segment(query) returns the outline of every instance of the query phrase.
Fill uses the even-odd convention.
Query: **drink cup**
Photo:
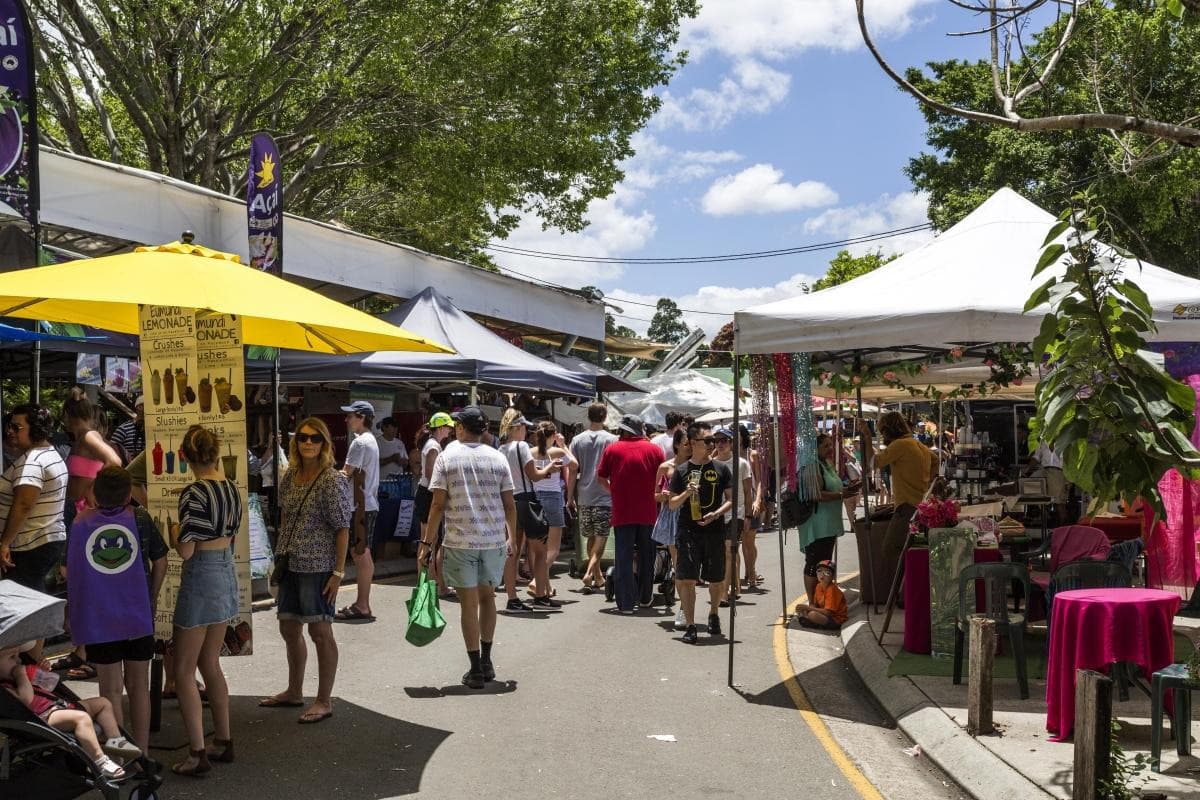
[[[187,469],[187,463],[184,454],[181,448],[178,452],[178,465],[179,473],[182,474],[186,473]]]
[[[160,442],[156,442],[152,451],[153,465],[153,475],[161,475],[163,472],[163,460],[164,452]]]
[[[174,474],[175,453],[172,449],[164,454],[165,460],[165,470],[167,474]]]
[[[188,387],[188,376],[186,372],[178,369],[175,374],[176,393],[177,393],[179,402],[182,406],[186,404],[186,391]]]
[[[217,404],[222,414],[225,413],[228,406],[231,394],[232,386],[230,382],[223,378],[218,378],[215,382],[214,387],[217,397]]]
[[[198,400],[201,413],[210,413],[212,405],[213,386],[209,378],[205,377],[200,380],[198,391]]]
[[[168,367],[163,384],[163,399],[167,405],[174,404],[174,395],[175,383],[172,369]]]
[[[158,407],[161,403],[161,375],[159,369],[153,369],[151,376],[151,391],[153,404]]]
[[[237,456],[226,455],[222,457],[222,464],[225,475],[228,480],[237,481]]]

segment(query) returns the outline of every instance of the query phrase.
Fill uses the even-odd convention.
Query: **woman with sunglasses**
[[[228,687],[219,660],[228,622],[237,616],[239,595],[232,544],[242,522],[243,502],[236,483],[227,479],[222,467],[220,442],[214,432],[195,424],[186,431],[180,448],[195,479],[182,490],[178,505],[179,522],[171,526],[171,539],[183,562],[174,615],[173,643],[176,692],[189,741],[189,756],[171,767],[177,775],[200,776],[212,769],[209,761],[233,762]],[[197,667],[204,680],[214,728],[213,744],[206,749],[203,705],[194,677]]]
[[[353,506],[349,482],[333,468],[334,459],[330,434],[324,422],[314,417],[301,422],[290,444],[289,469],[280,483],[281,523],[276,553],[276,571],[280,571],[276,611],[281,635],[285,642],[288,667],[288,685],[284,691],[260,701],[259,706],[273,708],[297,708],[303,706],[303,684],[308,652],[302,633],[305,625],[316,649],[318,665],[318,689],[315,701],[299,718],[301,724],[317,723],[332,716],[331,698],[339,657],[332,626],[336,596],[343,577]],[[287,565],[280,567],[281,557]]]

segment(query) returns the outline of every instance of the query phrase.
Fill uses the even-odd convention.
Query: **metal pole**
[[[782,618],[785,625],[788,618],[787,603],[785,553],[784,532],[779,505],[779,493],[782,485],[780,467],[780,431],[778,405],[778,392],[777,387],[769,387],[773,436],[773,456],[776,487],[775,493],[776,497],[775,512],[778,529],[777,534],[779,549],[780,581],[780,596],[782,607]]]
[[[733,687],[734,683],[733,678],[736,612],[739,581],[737,565],[741,534],[739,501],[741,446],[741,440],[739,428],[740,416],[740,373],[738,352],[735,344],[733,356],[734,388],[732,476],[733,482],[731,523],[734,529],[730,558],[732,562],[727,568],[727,573],[731,573],[729,592],[729,603],[730,609],[728,651],[728,686]]]
[[[469,383],[469,405],[476,405],[478,397],[477,382],[473,381]]]
[[[875,575],[873,567],[873,552],[871,514],[870,510],[871,496],[871,479],[873,475],[872,460],[868,458],[865,445],[867,440],[860,435],[860,460],[864,477],[863,490],[864,524],[862,534],[865,539],[865,550],[867,557],[868,580],[871,588],[873,609],[875,614],[879,613],[878,593],[875,583]],[[856,387],[857,417],[860,424],[863,420],[863,403],[861,385]],[[855,359],[857,372],[860,365],[860,360],[857,355]]]
[[[30,383],[30,402],[34,404],[40,403],[41,353],[42,349],[40,340],[33,343],[32,354]]]
[[[274,491],[271,496],[271,503],[268,511],[273,526],[278,530],[279,520],[279,508],[278,499],[279,495],[280,469],[279,460],[277,454],[282,445],[280,412],[279,407],[280,378],[279,373],[279,357],[278,350],[272,363],[272,381],[271,385],[273,412],[272,417],[273,435],[268,447],[272,461]]]

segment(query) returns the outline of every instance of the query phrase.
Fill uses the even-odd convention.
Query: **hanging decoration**
[[[786,473],[786,487],[795,492],[797,485],[796,458],[796,401],[792,376],[792,363],[789,354],[779,353],[772,355],[779,401],[780,445],[783,451],[781,455]]]
[[[758,433],[759,440],[757,447],[760,454],[760,473],[755,480],[764,481],[768,478],[770,467],[774,462],[774,420],[771,415],[769,394],[772,375],[772,368],[770,357],[766,355],[749,356],[749,374],[751,393],[753,399],[752,420]]]
[[[1010,386],[1021,386],[1026,378],[1032,374],[1033,358],[1029,345],[1022,343],[1010,344],[998,343],[972,351],[990,371],[989,377],[979,383],[944,392],[929,384],[924,377],[933,365],[961,363],[967,355],[964,347],[953,347],[945,352],[883,365],[862,364],[856,370],[853,363],[833,365],[813,364],[818,385],[828,386],[840,394],[852,395],[856,389],[870,385],[882,385],[908,392],[911,396],[937,401],[955,399],[980,398],[996,394]]]
[[[792,378],[794,388],[795,420],[797,494],[803,500],[814,501],[819,499],[822,481],[817,452],[817,434],[811,390],[811,355],[807,353],[796,353],[791,356]]]

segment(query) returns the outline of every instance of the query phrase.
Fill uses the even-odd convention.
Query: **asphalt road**
[[[231,686],[237,763],[217,765],[203,780],[169,776],[161,794],[170,798],[387,798],[413,794],[442,798],[489,796],[640,798],[695,796],[861,798],[798,712],[777,665],[777,625],[780,615],[778,559],[774,535],[762,535],[760,571],[769,577],[764,594],[746,594],[738,608],[734,688],[727,685],[728,638],[702,635],[698,646],[684,645],[672,626],[673,614],[659,607],[622,618],[600,595],[582,596],[564,573],[556,583],[562,611],[500,618],[494,653],[498,682],[477,693],[459,684],[467,664],[454,603],[443,603],[449,624],[439,641],[419,649],[403,641],[404,607],[412,582],[376,586],[372,595],[377,622],[336,625],[341,657],[333,718],[313,726],[296,725],[297,709],[258,709],[256,699],[285,688],[285,660],[272,611],[254,614],[256,655],[224,661]],[[934,772],[899,752],[906,745],[843,666],[828,637],[811,649],[814,663],[796,667],[818,713],[828,709],[830,727],[848,747],[850,760],[866,765],[885,797],[957,797]],[[167,702],[157,745],[180,747],[184,743],[174,702]],[[802,592],[794,533],[787,557],[789,602]],[[154,757],[168,763],[182,757],[183,750],[157,749]],[[306,690],[316,690],[316,657],[310,654]]]

